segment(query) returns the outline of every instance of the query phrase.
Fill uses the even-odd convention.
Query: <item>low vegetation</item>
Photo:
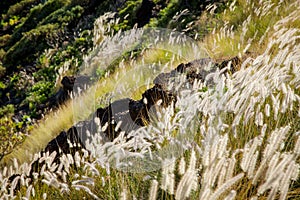
[[[21,12],[29,2],[35,5],[35,1],[24,0],[7,8],[2,27],[17,26],[12,35],[9,30],[1,37],[15,38],[18,31],[27,29],[13,44],[1,42],[4,54],[1,58],[4,74],[9,75],[0,82],[1,101],[10,102],[0,108],[1,137],[0,156],[1,163],[0,180],[2,187],[0,193],[3,198],[44,199],[249,199],[300,199],[299,163],[300,159],[299,117],[300,113],[300,55],[299,36],[300,32],[299,1],[267,1],[237,0],[220,3],[202,4],[203,10],[193,11],[192,7],[201,7],[196,1],[153,1],[157,13],[150,17],[143,30],[133,26],[138,22],[136,14],[144,1],[125,1],[114,13],[102,8],[109,4],[105,1],[93,10],[93,27],[86,25],[74,35],[69,34],[73,23],[83,25],[89,4],[72,1],[61,2],[60,9],[48,10],[46,6],[55,2],[50,0],[30,10],[28,16]],[[121,134],[115,140],[104,143],[101,134],[107,127],[101,127],[99,123],[97,128],[87,143],[87,150],[83,149],[72,155],[63,155],[58,163],[54,161],[55,153],[36,154],[58,133],[87,118],[91,118],[97,123],[99,119],[91,117],[96,108],[106,106],[109,102],[127,97],[138,99],[143,91],[151,86],[153,79],[158,73],[170,71],[180,63],[210,56],[217,61],[237,56],[243,61],[235,73],[213,72],[205,82],[195,81],[192,88],[178,90],[176,105],[162,109],[152,117],[151,123],[127,134]],[[95,80],[94,85],[78,96],[74,97],[56,110],[39,110],[38,106],[44,103],[56,90],[62,76],[75,73],[92,75]],[[167,34],[152,38],[147,35],[146,28],[158,26],[176,29],[195,39],[186,38],[180,43],[181,35],[173,36]],[[26,22],[34,13],[34,9],[46,9],[47,13],[36,21],[31,21],[34,25],[25,28]],[[19,55],[34,39],[39,45],[28,53],[35,56],[30,58]],[[31,173],[31,163],[38,159],[44,163],[39,172]],[[21,65],[35,63],[33,73],[28,73]],[[21,105],[30,108],[16,121]],[[176,82],[179,88],[184,88],[183,82]],[[11,62],[13,55],[22,59]],[[10,100],[20,98],[20,105]],[[42,37],[31,37],[32,33]],[[19,174],[11,179],[13,174]]]

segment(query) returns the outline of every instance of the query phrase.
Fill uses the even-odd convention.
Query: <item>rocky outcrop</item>
[[[88,121],[82,121],[73,126],[68,131],[63,131],[55,138],[49,142],[42,153],[51,153],[56,152],[54,162],[59,163],[59,159],[62,154],[69,154],[74,155],[76,151],[78,151],[85,147],[85,141],[87,138],[87,133],[93,134],[97,132],[99,126],[107,128],[102,133],[106,140],[107,141],[112,141],[123,131],[127,133],[142,126],[146,126],[150,121],[150,111],[152,112],[161,107],[167,107],[176,102],[176,91],[167,85],[181,75],[186,76],[187,84],[191,84],[195,79],[205,81],[207,77],[207,75],[219,69],[221,70],[227,67],[232,63],[231,67],[223,71],[223,73],[234,73],[238,68],[240,61],[237,57],[231,59],[216,63],[210,58],[195,60],[185,64],[180,64],[173,70],[168,73],[161,73],[153,80],[154,86],[143,93],[141,99],[136,101],[129,98],[118,100],[111,103],[106,107],[97,109],[93,116],[93,119]],[[82,88],[85,84],[90,83],[88,77],[64,77],[62,81],[62,90],[69,93],[74,91],[74,88]],[[44,163],[37,160],[32,165],[30,174],[38,171],[43,164]]]
[[[66,76],[62,78],[61,83],[62,87],[58,90],[58,92],[53,95],[46,104],[49,108],[57,107],[65,102],[69,99],[70,99],[71,95],[75,95],[84,90],[92,83],[91,78],[92,77],[86,76],[76,76],[78,77],[72,76]]]
[[[129,132],[143,126],[147,125],[150,121],[150,110],[156,109],[158,101],[160,101],[159,107],[166,107],[176,102],[176,90],[173,90],[169,85],[173,80],[176,86],[176,79],[183,74],[186,78],[188,83],[192,84],[195,79],[203,81],[207,81],[207,75],[217,70],[223,70],[223,73],[234,73],[238,68],[241,61],[237,56],[231,59],[225,60],[219,63],[215,63],[212,59],[206,58],[192,61],[188,63],[182,63],[168,73],[161,73],[153,80],[154,86],[143,93],[141,99],[136,101],[129,98],[118,100],[111,103],[106,107],[97,109],[93,116],[97,117],[99,119],[101,127],[106,127],[103,133],[106,138],[111,141],[117,137],[121,131]],[[81,141],[87,131],[92,132],[96,132],[97,125],[95,121],[91,120],[92,121],[83,121],[70,128],[67,132],[62,132],[46,146],[45,151],[51,152],[56,151],[60,153],[68,153],[69,146],[68,141],[76,143],[78,147],[84,147],[84,141]],[[88,77],[83,77],[77,78],[78,84],[75,77],[64,77],[62,81],[63,89],[65,91],[71,92],[77,87],[81,87],[85,84],[90,83]],[[223,69],[229,67],[227,70]]]

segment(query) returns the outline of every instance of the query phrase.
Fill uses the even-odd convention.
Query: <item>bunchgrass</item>
[[[298,199],[300,194],[299,190],[300,144],[299,131],[300,73],[299,18],[300,5],[298,1],[263,1],[239,0],[231,2],[221,18],[225,25],[217,29],[203,41],[210,55],[215,58],[238,55],[244,59],[239,71],[232,75],[224,75],[218,71],[210,75],[214,80],[213,86],[207,86],[203,83],[195,82],[192,89],[180,89],[175,107],[163,108],[149,125],[129,133],[129,137],[121,135],[112,142],[101,143],[97,133],[91,143],[91,155],[85,151],[80,155],[62,157],[60,166],[65,166],[63,170],[50,161],[32,183],[23,175],[9,186],[6,177],[15,172],[25,175],[29,168],[20,166],[15,162],[1,171],[0,178],[2,185],[1,196],[10,198],[14,196],[35,199],[49,198],[68,199],[96,198],[103,199],[282,199]],[[94,91],[94,96],[84,94],[78,98],[83,101],[87,101],[87,105],[92,105],[91,109],[76,107],[76,97],[54,114],[43,121],[35,130],[34,136],[48,131],[49,138],[83,118],[89,116],[94,108],[102,104],[94,100],[113,92],[112,100],[125,97],[140,98],[142,88],[148,88],[152,84],[148,82],[149,74],[144,71],[151,69],[151,62],[167,71],[189,57],[180,55],[170,56],[165,48],[161,47],[154,50],[145,50],[139,57],[118,63],[117,69],[107,77],[99,80],[89,91]],[[19,180],[22,188],[18,194],[14,193],[14,187]],[[43,140],[40,135],[36,141]],[[26,145],[15,152],[20,152]],[[249,50],[254,54],[246,54]],[[45,154],[46,159],[52,157]],[[76,118],[76,112],[81,114]],[[149,169],[143,162],[149,164]],[[189,48],[182,50],[189,52]]]

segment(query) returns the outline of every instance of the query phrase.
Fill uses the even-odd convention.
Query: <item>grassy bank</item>
[[[205,47],[207,53],[216,60],[238,55],[242,60],[242,64],[238,72],[224,76],[219,71],[212,75],[215,84],[211,87],[195,82],[192,90],[183,90],[179,95],[175,106],[166,108],[157,116],[157,120],[147,126],[130,133],[132,139],[121,135],[112,142],[102,143],[96,133],[91,143],[92,156],[86,151],[81,154],[77,153],[74,158],[67,156],[62,157],[60,166],[53,163],[52,155],[41,155],[46,161],[45,166],[31,184],[24,175],[12,183],[13,188],[19,180],[21,184],[20,192],[14,193],[13,189],[1,191],[1,195],[9,197],[15,196],[37,199],[47,198],[70,199],[86,198],[91,199],[253,199],[297,199],[300,195],[299,187],[300,147],[299,129],[300,103],[300,57],[299,52],[300,19],[299,15],[300,5],[298,1],[252,1],[238,0],[229,2],[224,11],[217,12],[219,8],[212,5],[193,23],[200,25],[205,23],[208,28],[214,23],[218,23],[204,39],[195,43],[200,47]],[[54,113],[50,113],[32,132],[32,139],[24,142],[24,146],[16,151],[20,152],[30,146],[43,145],[59,131],[67,128],[90,115],[94,108],[105,104],[110,99],[119,99],[125,97],[139,98],[143,88],[148,88],[156,74],[174,68],[178,63],[188,61],[199,57],[191,46],[182,49],[179,53],[175,42],[170,53],[165,42],[153,48],[142,48],[137,56],[117,57],[117,65],[113,71],[109,71],[92,86],[86,95],[79,96],[79,101],[71,101]],[[92,62],[92,58],[105,55],[119,55],[112,45],[108,50],[100,46],[86,61],[85,67],[102,66],[103,60]],[[24,164],[21,168],[15,161],[10,168],[2,170],[1,182],[4,188],[9,188],[6,177],[13,172],[24,173],[30,169]],[[80,102],[91,107],[81,107],[75,103]],[[22,154],[16,153],[17,157],[22,161]]]

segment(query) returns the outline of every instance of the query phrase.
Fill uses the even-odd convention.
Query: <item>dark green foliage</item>
[[[38,27],[29,31],[30,32],[23,33],[23,37],[13,46],[9,49],[5,58],[4,61],[5,66],[13,69],[9,70],[13,70],[15,69],[11,67],[17,65],[21,63],[25,63],[27,64],[31,63],[36,59],[36,55],[39,55],[42,51],[51,46],[60,46],[64,39],[66,26],[69,26],[71,24],[76,25],[84,10],[81,6],[76,6],[67,11],[68,7],[64,7],[52,12],[54,9],[64,4],[59,2],[57,3],[46,3],[44,6],[40,5],[31,10],[30,16],[28,18],[12,37],[11,42],[18,39],[17,35],[21,32],[25,31],[36,26]],[[38,15],[39,17],[35,18],[34,16],[39,12],[42,12],[42,15]],[[55,8],[48,9],[51,5]],[[31,19],[36,19],[36,21],[31,21]],[[47,12],[51,15],[46,16]],[[42,19],[43,15],[45,18]]]
[[[7,19],[13,16],[26,17],[26,16],[28,12],[33,6],[37,5],[42,1],[38,0],[23,0],[9,7],[9,8],[5,16],[3,17]]]
[[[175,28],[179,31],[180,31],[185,28],[187,24],[196,19],[197,16],[199,16],[203,8],[203,7],[209,3],[200,1],[194,0],[190,1],[180,0],[171,0],[167,5],[167,6],[160,11],[157,18],[155,18],[151,19],[151,23],[150,24],[151,26],[166,27],[171,29]],[[188,11],[189,12],[181,16],[177,19],[173,19],[173,17],[181,12],[186,9],[187,9]]]
[[[73,7],[73,6],[77,6],[88,7],[88,5],[90,5],[93,0],[71,0],[70,6]]]
[[[174,15],[178,9],[179,5],[180,6],[178,1],[176,0],[172,0],[174,1],[170,1],[165,8],[161,10],[159,14],[159,18],[152,19],[151,21],[151,25],[154,26],[163,27],[167,26],[171,19]]]
[[[17,3],[18,2],[22,1],[20,0],[1,0],[0,3],[0,9],[1,7],[0,11],[0,15],[6,13],[7,11],[10,7],[11,6]]]
[[[73,22],[74,19],[79,19],[84,11],[84,9],[80,6],[76,6],[72,8],[70,9],[72,10],[66,10],[68,9],[67,7],[61,8],[52,13],[40,22],[39,25],[42,25],[50,23],[58,23],[62,25],[67,25],[72,22]]]
[[[124,7],[121,8],[118,13],[121,20],[123,20],[118,26],[117,28],[116,26],[117,31],[120,29],[127,30],[125,29],[129,29],[135,24],[137,20],[136,13],[138,9],[142,2],[142,0],[129,0],[131,1],[127,1]],[[126,20],[125,18],[126,16]]]
[[[6,46],[7,45],[9,40],[10,40],[11,35],[7,34],[6,34],[2,36],[0,36],[0,46],[1,48]]]
[[[42,103],[45,103],[47,99],[51,94],[51,90],[54,84],[53,82],[43,81],[39,81],[41,82],[38,82],[31,87],[29,93],[28,93],[26,98],[29,104],[29,106],[31,109]]]
[[[59,25],[48,24],[47,25],[41,26],[26,33],[22,38],[22,39],[9,49],[4,59],[4,63],[8,68],[7,70],[11,71],[16,69],[14,67],[22,63],[23,64],[28,64],[32,62],[36,59],[37,53],[41,52],[49,46],[47,42],[47,38],[49,38],[54,37],[54,36],[57,32],[57,26]]]
[[[31,8],[40,3],[40,1],[38,0],[24,0],[11,6],[9,8],[7,12],[2,14],[2,17],[0,25],[0,36],[2,36],[5,38],[1,38],[1,47],[7,46],[8,45],[11,38],[11,34],[12,34],[16,26],[20,25],[26,18]]]
[[[14,106],[10,104],[9,104],[5,106],[4,105],[1,109],[0,107],[0,117],[9,116],[13,114],[14,112]]]
[[[36,81],[45,81],[54,82],[56,77],[55,66],[53,65],[49,65],[50,63],[47,64],[43,62],[50,62],[47,60],[48,61],[44,61],[45,57],[45,55],[42,55],[38,61],[37,66],[41,68],[40,69],[33,73],[33,76]]]
[[[16,42],[22,38],[22,33],[29,31],[32,29],[36,28],[39,22],[58,9],[65,6],[68,2],[69,1],[59,0],[49,0],[44,4],[40,4],[31,9],[29,14],[25,21],[17,27],[13,34],[11,39],[10,42],[12,44]]]
[[[6,155],[10,153],[15,147],[17,145],[22,142],[24,138],[24,134],[23,134],[17,131],[23,126],[23,122],[15,122],[10,118],[13,116],[14,110],[14,106],[9,104],[0,108],[0,160]]]

